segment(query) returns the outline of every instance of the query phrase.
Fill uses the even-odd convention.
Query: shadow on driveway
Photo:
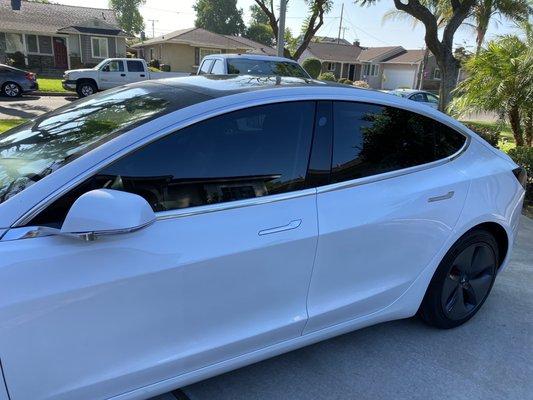
[[[52,111],[61,106],[68,104],[72,101],[77,99],[77,97],[71,95],[63,97],[51,96],[46,96],[26,95],[22,97],[14,98],[0,97],[0,119],[11,119],[16,118],[29,119],[34,118],[44,113]]]

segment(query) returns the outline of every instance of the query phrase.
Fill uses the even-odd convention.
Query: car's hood
[[[85,73],[95,73],[96,71],[95,69],[91,68],[84,68],[86,69],[81,69],[69,70],[65,71],[65,74]]]

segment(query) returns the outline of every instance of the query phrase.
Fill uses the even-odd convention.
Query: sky
[[[341,8],[344,3],[344,12],[341,35],[351,42],[359,40],[362,46],[369,47],[399,45],[407,49],[419,49],[424,47],[424,27],[420,24],[414,27],[410,21],[402,20],[382,21],[383,14],[394,8],[392,0],[380,0],[377,5],[369,7],[362,7],[354,4],[353,0],[334,0],[334,6],[332,10],[325,18],[324,24],[320,30],[319,35],[337,37],[339,29]],[[194,26],[195,14],[193,8],[194,0],[147,0],[145,5],[141,7],[141,13],[145,21],[147,38],[152,36],[152,20],[154,20],[154,34],[158,36],[175,30],[188,28]],[[304,0],[289,0],[286,24],[295,36],[300,33],[301,24],[307,13]],[[472,29],[468,27],[461,27],[456,34],[454,42],[455,47],[464,46],[471,51],[475,48],[475,35]],[[503,19],[500,24],[492,22],[487,35],[488,40],[495,36],[514,32],[515,28],[513,24]],[[108,8],[108,0],[92,0],[89,6],[86,0],[53,0],[62,4]],[[254,0],[238,0],[238,7],[243,9],[245,23],[249,22],[250,14],[249,9]]]

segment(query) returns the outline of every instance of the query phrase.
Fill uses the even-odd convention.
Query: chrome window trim
[[[403,105],[381,98],[375,99],[355,98],[346,94],[315,93],[305,94],[282,93],[278,94],[270,92],[268,96],[258,99],[237,101],[228,105],[219,106],[213,109],[168,125],[124,148],[79,174],[76,178],[65,184],[54,193],[40,201],[12,224],[11,228],[23,227],[51,203],[108,165],[127,154],[188,126],[227,113],[257,106],[286,102],[327,100],[332,101],[344,101],[373,104],[393,107],[416,113],[432,119],[448,127],[466,138],[465,143],[459,151],[449,157],[429,163],[390,172],[327,185],[315,188],[302,190],[313,190],[316,194],[375,182],[420,171],[450,162],[459,157],[469,146],[471,139],[470,134],[465,130],[453,125],[448,121],[436,118],[424,109],[419,110],[409,104]],[[160,213],[156,214],[158,220],[194,215],[273,202],[304,196],[310,194],[299,194],[300,190],[280,195],[269,195],[241,201],[225,203],[167,211],[172,215],[167,217]],[[183,110],[179,110],[161,116],[158,118],[169,118],[174,112],[178,114]],[[199,210],[205,207],[213,207],[213,210]],[[239,96],[241,94],[235,94],[227,97]],[[193,208],[196,211],[185,212]]]

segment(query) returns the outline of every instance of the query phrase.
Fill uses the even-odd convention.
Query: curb
[[[69,97],[73,96],[77,97],[77,94],[74,92],[69,92],[71,91],[65,92],[49,92],[36,91],[28,93],[29,95],[44,96],[50,96],[65,97]]]

